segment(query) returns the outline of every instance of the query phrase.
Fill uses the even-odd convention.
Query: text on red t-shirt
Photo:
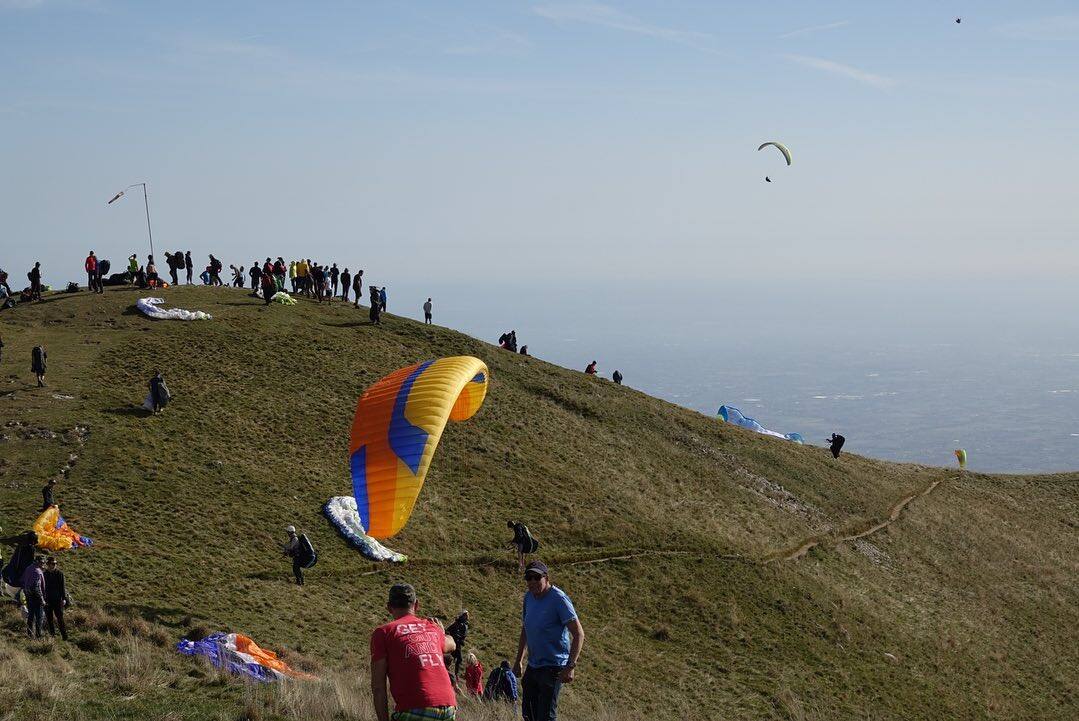
[[[370,646],[372,662],[386,658],[391,693],[394,699],[396,712],[418,708],[456,705],[456,697],[443,662],[444,633],[437,624],[410,614],[379,627],[372,633]]]

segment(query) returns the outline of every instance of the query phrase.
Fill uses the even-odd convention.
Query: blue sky
[[[90,247],[115,261],[146,246],[141,200],[134,195],[106,208],[105,201],[126,184],[148,180],[157,249],[180,248],[249,263],[255,257],[301,255],[365,267],[377,277],[423,280],[485,276],[524,283],[657,281],[712,285],[722,278],[845,280],[983,279],[987,282],[1063,283],[1079,272],[1076,129],[1079,125],[1079,10],[1073,2],[818,2],[728,3],[712,2],[148,3],[64,0],[0,0],[0,214],[3,218],[0,263],[18,279],[38,259],[52,284],[81,277],[81,259]],[[756,145],[772,138],[786,142],[795,156],[791,169]]]

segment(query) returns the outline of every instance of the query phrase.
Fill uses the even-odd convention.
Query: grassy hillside
[[[377,328],[349,305],[268,307],[236,290],[197,288],[167,290],[168,303],[214,314],[209,323],[154,322],[133,310],[137,291],[111,288],[104,296],[60,295],[0,315],[5,348],[0,374],[0,523],[7,532],[30,525],[40,505],[40,486],[78,455],[57,493],[65,518],[98,545],[63,557],[74,594],[90,616],[122,619],[115,634],[91,630],[109,642],[83,648],[46,644],[29,653],[16,635],[6,637],[0,653],[29,674],[69,669],[70,685],[17,706],[13,717],[147,717],[148,709],[168,718],[306,717],[301,708],[263,698],[172,655],[168,646],[193,625],[241,631],[314,664],[339,687],[364,679],[368,631],[383,620],[386,588],[399,579],[416,584],[424,610],[446,616],[468,607],[475,623],[470,645],[488,668],[515,650],[522,584],[506,546],[508,518],[523,519],[540,539],[554,579],[576,602],[588,637],[578,680],[565,694],[566,716],[585,719],[599,709],[617,716],[747,718],[1066,718],[1076,712],[1079,663],[1079,475],[1004,477],[872,460],[760,437],[624,387],[507,352],[458,333],[390,316]],[[391,370],[422,359],[468,353],[487,361],[492,377],[488,400],[474,419],[447,429],[411,521],[390,544],[412,559],[405,567],[376,566],[345,546],[319,512],[328,497],[350,492],[346,444],[356,400],[366,386]],[[290,568],[278,551],[287,523],[307,531],[322,555],[305,588],[290,585]],[[124,694],[101,679],[147,636],[138,652],[160,679]],[[138,408],[153,370],[162,370],[176,399],[164,415],[148,418]],[[49,349],[49,388],[35,389],[29,370],[29,349],[40,342]],[[892,515],[898,519],[871,535],[844,542]],[[366,718],[343,707],[341,717]]]

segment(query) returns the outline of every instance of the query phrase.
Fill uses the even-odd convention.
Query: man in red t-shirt
[[[394,620],[374,630],[371,637],[371,686],[377,721],[389,721],[387,693],[387,677],[395,705],[392,721],[448,721],[456,718],[456,697],[442,656],[455,650],[455,643],[437,619],[420,619],[415,614],[418,607],[415,589],[409,584],[396,584],[390,588],[387,609]]]

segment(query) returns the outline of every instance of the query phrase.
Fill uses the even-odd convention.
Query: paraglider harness
[[[310,569],[316,565],[318,558],[317,553],[314,548],[306,533],[299,535],[299,541],[295,557],[303,569]]]

